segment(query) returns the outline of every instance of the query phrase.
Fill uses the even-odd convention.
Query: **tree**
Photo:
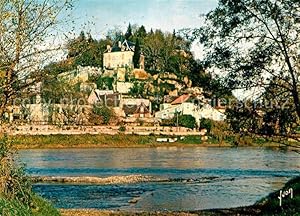
[[[196,32],[200,35],[200,41],[206,46],[208,52],[206,60],[213,66],[218,68],[227,73],[226,81],[228,85],[235,89],[240,88],[250,89],[254,87],[267,88],[270,84],[272,79],[276,79],[281,82],[276,85],[288,91],[293,98],[295,111],[300,118],[299,87],[299,77],[300,71],[299,66],[300,60],[298,51],[300,44],[300,31],[299,12],[300,2],[296,0],[287,1],[257,0],[237,0],[233,1],[225,0],[221,0],[217,8],[207,15],[207,25]]]
[[[206,48],[207,53],[206,58],[206,62],[212,68],[217,68],[222,71],[226,75],[224,80],[229,87],[233,89],[243,89],[252,90],[255,88],[260,90],[258,97],[262,98],[266,92],[270,91],[270,86],[274,87],[278,90],[273,92],[273,98],[278,99],[283,91],[287,94],[287,99],[292,101],[290,105],[289,110],[296,115],[296,119],[294,123],[299,125],[300,111],[299,92],[300,88],[299,84],[300,66],[299,68],[300,58],[299,54],[300,40],[300,25],[299,14],[300,2],[297,0],[286,1],[282,0],[275,1],[271,0],[220,0],[218,7],[207,15],[205,26],[195,31],[194,34],[199,37]],[[285,104],[283,100],[278,100],[280,106],[282,111]]]
[[[212,120],[208,119],[202,118],[200,122],[200,129],[206,129],[208,134],[211,132],[212,126],[213,125]]]
[[[147,32],[144,26],[143,25],[139,27],[136,33],[137,37],[141,38],[139,39],[143,39],[147,36]]]
[[[140,64],[139,66],[140,62],[141,50],[139,39],[137,38],[136,40],[134,53],[133,58],[134,69],[135,68],[139,68]]]
[[[114,45],[115,44],[119,42],[117,41],[122,41],[126,38],[125,37],[122,31],[117,27],[114,28],[109,30],[106,36],[106,39],[112,41]]]
[[[80,65],[81,66],[87,66],[102,67],[103,65],[103,55],[106,49],[107,44],[108,45],[112,45],[112,41],[108,39],[103,39],[97,40],[93,38],[90,34],[86,37],[84,32],[82,31],[78,37],[70,40],[67,42],[67,46],[68,54],[67,59],[71,60],[71,64],[76,68],[76,66]]]
[[[130,22],[127,29],[127,30],[125,34],[125,39],[128,40],[129,40],[132,35],[133,35],[132,32],[132,28]]]
[[[0,117],[2,117],[7,106],[13,103],[14,98],[19,97],[32,90],[31,86],[48,76],[42,71],[46,61],[50,61],[54,58],[57,51],[61,50],[62,44],[55,45],[53,41],[56,37],[58,33],[57,29],[60,24],[58,18],[63,10],[64,14],[72,5],[70,0],[57,1],[55,0],[43,0],[39,1],[33,0],[21,0],[19,1],[11,0],[0,1],[0,33],[1,37],[0,44],[0,105]]]
[[[110,108],[106,106],[94,105],[92,112],[90,115],[90,121],[96,125],[102,124],[106,125],[110,123],[111,121],[115,121],[116,120],[116,116],[113,109]]]
[[[164,33],[160,30],[157,30],[153,33],[148,34],[144,41],[143,52],[145,55],[145,66],[149,71],[154,73],[165,72],[172,72],[179,76],[183,76],[189,73],[188,69],[189,59],[194,57],[190,51],[190,42],[183,39],[184,38],[176,37],[174,38],[171,33]]]
[[[195,118],[191,115],[180,115],[178,118],[178,122],[179,126],[185,127],[193,129],[196,127],[196,122]],[[176,116],[175,118],[174,116],[174,122],[175,120]]]
[[[0,3],[0,98],[0,119],[2,120],[7,107],[13,104],[16,97],[22,98],[27,97],[29,92],[37,92],[34,88],[36,83],[48,78],[48,74],[43,70],[45,64],[51,62],[52,57],[56,57],[56,51],[61,50],[62,44],[55,45],[55,41],[60,23],[58,18],[62,16],[62,12],[66,13],[66,9],[72,8],[71,0],[1,0]],[[37,202],[35,196],[31,189],[31,183],[28,177],[25,175],[24,170],[16,159],[11,140],[5,136],[0,136],[0,159],[1,163],[0,172],[0,194],[3,212],[9,215],[31,215],[34,208],[34,213],[43,215],[46,205],[40,198]],[[18,204],[7,208],[5,204],[10,202]],[[55,216],[59,212],[50,212]],[[3,198],[5,209],[3,208]]]
[[[145,83],[139,82],[134,82],[134,85],[130,88],[129,95],[133,97],[143,97],[144,95],[145,87]]]

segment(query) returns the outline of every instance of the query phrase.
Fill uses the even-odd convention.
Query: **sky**
[[[77,0],[73,13],[75,25],[78,31],[85,30],[83,31],[91,32],[92,36],[98,39],[106,36],[108,30],[116,28],[126,31],[128,24],[145,25],[147,32],[151,29],[159,29],[171,32],[175,29],[176,31],[185,28],[195,28],[200,27],[203,22],[203,18],[200,17],[201,14],[206,14],[217,6],[217,0]],[[201,47],[194,44],[193,49],[197,58],[201,55]]]

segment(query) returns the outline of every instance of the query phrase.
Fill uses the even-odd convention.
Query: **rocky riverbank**
[[[85,176],[81,177],[53,177],[49,176],[37,177],[32,177],[32,181],[36,183],[39,182],[60,183],[77,183],[96,184],[101,184],[105,185],[110,184],[127,184],[131,183],[131,184],[135,183],[146,182],[158,182],[167,181],[168,179],[157,178],[152,176],[134,175],[129,175],[127,176],[115,176],[100,178],[102,177],[89,177]]]
[[[142,175],[128,175],[126,176],[118,176],[102,177],[86,176],[72,177],[48,176],[35,176],[31,177],[32,182],[35,183],[43,182],[45,183],[49,183],[84,184],[95,184],[99,185],[120,184],[132,184],[146,182],[151,182],[172,183],[177,182],[194,184],[197,183],[209,183],[213,181],[234,181],[236,178],[223,178],[215,176],[211,176],[198,178],[164,178],[152,176]]]

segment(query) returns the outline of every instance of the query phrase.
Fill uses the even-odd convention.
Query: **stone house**
[[[152,108],[150,100],[141,98],[125,98],[119,93],[114,93],[114,91],[110,90],[99,90],[97,89],[92,92],[88,98],[88,103],[91,105],[96,104],[100,104],[113,108],[118,117],[124,117],[147,118],[151,118]]]
[[[119,41],[118,44],[112,47],[108,45],[103,57],[103,66],[105,69],[109,69],[124,68],[126,67],[134,69],[133,59],[135,47],[135,44],[129,41],[125,40],[123,42]],[[141,53],[140,62],[140,69],[144,69],[144,57]]]

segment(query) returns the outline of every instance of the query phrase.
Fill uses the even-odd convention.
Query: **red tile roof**
[[[182,95],[174,100],[175,101],[171,102],[172,105],[181,104],[187,101],[190,97],[190,95],[189,94],[185,94],[183,95]]]

